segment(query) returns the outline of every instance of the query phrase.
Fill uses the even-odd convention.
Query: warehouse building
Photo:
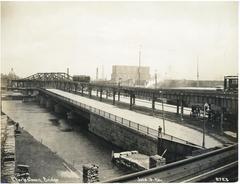
[[[112,68],[111,81],[115,83],[121,83],[121,85],[136,86],[146,86],[150,78],[150,68],[145,66],[138,67],[138,66],[119,65],[113,65]]]

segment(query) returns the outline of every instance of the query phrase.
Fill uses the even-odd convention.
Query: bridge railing
[[[200,147],[200,146],[182,139],[176,137],[165,133],[163,132],[159,135],[159,133],[158,131],[154,129],[140,124],[126,119],[115,115],[105,111],[99,109],[71,99],[46,90],[42,90],[46,93],[52,96],[54,96],[62,100],[77,106],[88,110],[95,114],[96,114],[112,121],[120,124],[124,126],[128,127],[137,131],[148,135],[154,138],[158,138],[159,136],[161,137],[165,139],[183,144],[191,145],[193,146]]]

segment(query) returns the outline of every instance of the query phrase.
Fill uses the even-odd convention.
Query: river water
[[[29,102],[25,103],[21,101],[2,101],[2,107],[3,111],[12,119],[17,122],[36,139],[40,141],[54,152],[55,152],[67,162],[73,165],[78,171],[82,172],[82,166],[85,164],[91,163],[99,165],[99,173],[100,181],[126,174],[128,171],[121,170],[112,164],[111,159],[111,153],[113,149],[116,152],[121,150],[113,145],[112,145],[100,138],[89,132],[75,123],[69,122],[63,119],[58,123],[54,123],[53,119],[59,119],[56,115],[50,112],[46,109],[41,107],[35,102]]]

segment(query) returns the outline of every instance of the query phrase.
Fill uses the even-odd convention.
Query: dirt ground
[[[39,183],[44,182],[50,183],[57,182],[55,183],[64,182],[82,182],[82,177],[72,166],[68,164],[61,158],[53,152],[47,147],[42,144],[36,140],[26,131],[21,129],[21,134],[16,136],[16,165],[20,164],[29,165],[30,175],[31,179],[29,182]]]

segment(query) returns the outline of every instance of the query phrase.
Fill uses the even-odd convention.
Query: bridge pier
[[[46,104],[46,108],[50,110],[50,111],[54,110],[54,103],[51,99],[47,99]]]
[[[154,115],[155,107],[155,103],[156,99],[154,93],[152,95],[152,115]]]
[[[60,114],[64,114],[66,112],[65,108],[61,105],[59,104],[55,104],[54,107],[54,112]]]
[[[120,101],[120,92],[118,92],[118,101]]]
[[[223,122],[224,116],[223,109],[221,109],[220,123],[220,131],[222,135],[224,131],[223,128]]]
[[[68,112],[66,113],[67,115],[67,119],[70,120],[74,119],[75,116],[73,111]]]
[[[181,100],[181,120],[183,120],[184,109],[183,100]]]
[[[152,101],[152,113],[154,116],[155,106],[155,98],[153,98]]]
[[[179,115],[179,100],[177,100],[177,115]]]
[[[103,92],[101,88],[100,93],[100,99],[98,100],[102,101],[102,92]]]
[[[116,93],[117,92],[113,91],[113,105],[115,105],[115,97]]]
[[[83,96],[84,87],[82,85],[81,90],[81,95]]]
[[[106,94],[106,99],[108,99],[108,93],[109,93],[107,89]]]
[[[135,95],[133,95],[133,105],[135,105]]]
[[[40,95],[39,102],[40,106],[41,106],[45,107],[46,105],[47,99],[45,97],[41,96]]]
[[[89,89],[89,98],[93,97],[92,96],[92,91],[93,90]]]
[[[133,95],[131,93],[130,98],[130,108],[128,109],[132,110],[133,102]]]

